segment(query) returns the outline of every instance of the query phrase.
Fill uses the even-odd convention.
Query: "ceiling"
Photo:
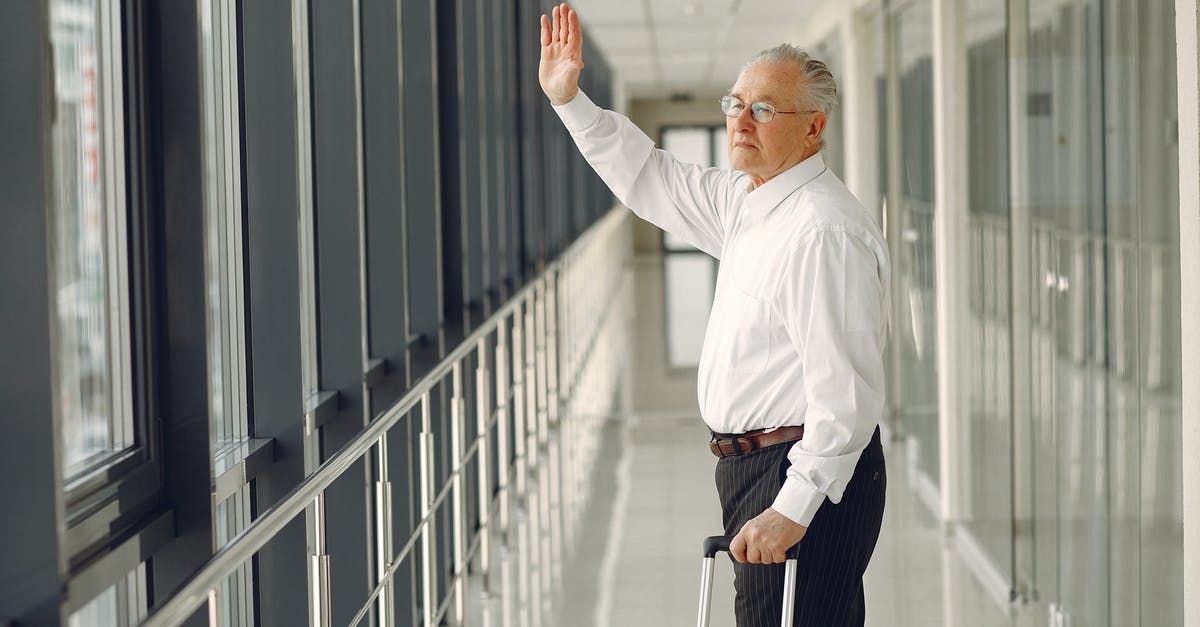
[[[724,91],[732,85],[743,62],[758,51],[794,39],[802,19],[820,0],[765,1],[761,0],[575,0],[570,4],[578,13],[585,33],[600,49],[631,97],[658,98],[677,93],[706,93]]]

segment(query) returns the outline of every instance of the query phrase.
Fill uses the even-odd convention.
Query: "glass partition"
[[[1108,590],[1109,562],[1106,521],[1107,415],[1104,342],[1107,331],[1101,309],[1109,286],[1106,275],[1105,212],[1102,195],[1102,102],[1099,96],[1099,3],[1070,0],[1029,6],[1026,111],[1027,153],[1016,157],[1026,166],[1027,189],[1016,190],[1016,201],[1027,203],[1030,218],[1031,274],[1026,280],[1031,291],[1032,343],[1028,385],[1031,393],[1036,594],[1071,611],[1073,624],[1108,624],[1103,600]]]
[[[966,360],[967,414],[964,418],[964,442],[969,450],[963,471],[967,496],[962,521],[994,567],[1007,579],[1012,580],[1013,544],[1011,401],[1011,337],[1008,140],[1008,77],[1006,7],[1005,0],[967,0],[964,13],[966,56],[968,143],[967,188],[968,264],[968,329],[961,335],[967,342],[967,354],[978,357]]]
[[[953,472],[963,479],[958,542],[983,581],[1009,581],[1021,615],[1077,626],[1182,624],[1181,386],[1177,114],[1173,3],[1168,0],[961,0],[967,83],[955,103],[967,108],[966,165],[966,208],[949,207],[966,218],[967,328],[961,330],[968,412],[957,419],[966,451],[958,468],[939,468],[937,331],[934,266],[933,15],[930,1],[915,0],[863,11],[861,23],[864,69],[875,81],[869,132],[878,139],[879,182],[895,274],[890,394],[898,433],[906,435],[917,472],[914,488],[936,509],[940,472]]]
[[[1105,2],[1102,16],[1105,153],[1104,184],[1108,288],[1105,305],[1107,366],[1104,379],[1109,407],[1108,498],[1111,573],[1109,579],[1110,625],[1182,625],[1183,571],[1181,485],[1180,291],[1177,114],[1174,3],[1167,0],[1116,0]]]
[[[891,164],[889,204],[894,208],[887,217],[898,222],[890,231],[900,239],[891,241],[893,267],[899,281],[891,297],[898,301],[896,310],[900,317],[893,319],[896,384],[893,403],[897,409],[897,422],[918,450],[915,458],[926,485],[937,486],[939,479],[939,437],[937,403],[937,323],[935,293],[936,285],[934,247],[934,184],[932,82],[932,6],[929,0],[909,4],[893,16],[898,95],[898,130],[900,160]]]

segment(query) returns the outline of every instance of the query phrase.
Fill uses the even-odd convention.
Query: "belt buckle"
[[[742,456],[752,451],[756,448],[754,440],[740,436],[725,439],[718,442],[725,442],[729,443],[730,449],[730,453],[725,453],[724,447],[719,445],[722,454],[722,458],[727,457]],[[747,442],[748,448],[743,450],[740,444],[741,440]]]

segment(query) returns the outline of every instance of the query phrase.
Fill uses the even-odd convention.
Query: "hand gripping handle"
[[[722,551],[729,552],[733,536],[712,536],[705,538],[703,544],[703,554],[704,552],[698,622],[698,627],[707,627],[709,619],[712,581],[712,571],[715,555]],[[799,548],[798,543],[787,551],[785,573],[784,590],[795,590]],[[794,611],[794,593],[790,594],[784,593],[783,600],[781,627],[791,627]]]
[[[729,552],[731,543],[734,536],[730,535],[728,536],[711,536],[704,539],[703,546],[704,558],[713,558],[719,552]],[[799,542],[787,551],[786,559],[791,560],[797,559],[799,551]]]

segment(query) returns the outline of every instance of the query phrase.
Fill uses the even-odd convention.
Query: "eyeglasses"
[[[815,113],[815,110],[801,111],[778,111],[774,105],[764,102],[754,102],[749,105],[752,117],[759,123],[768,123],[778,114],[800,114]],[[747,104],[735,96],[723,96],[720,101],[722,112],[729,117],[739,117],[746,108]]]

